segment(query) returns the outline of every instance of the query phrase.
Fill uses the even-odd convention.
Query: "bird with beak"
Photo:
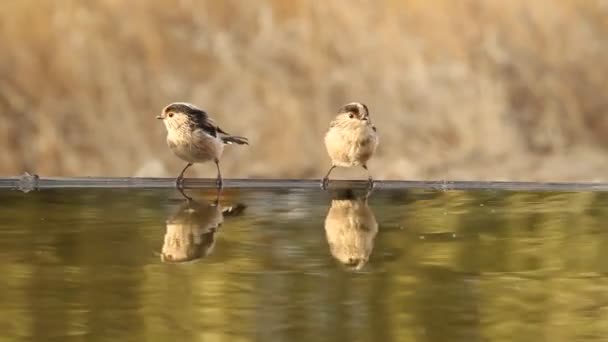
[[[181,159],[188,163],[182,170],[176,180],[177,187],[183,187],[184,172],[195,163],[201,163],[212,161],[216,164],[217,171],[216,183],[218,188],[223,187],[223,181],[220,169],[219,162],[226,144],[231,144],[248,145],[248,139],[244,137],[230,135],[219,127],[209,116],[206,112],[200,109],[192,104],[183,102],[175,102],[164,107],[157,119],[162,120],[167,130],[167,134],[166,141],[171,151]]]
[[[379,143],[379,139],[376,128],[371,121],[368,107],[364,104],[359,102],[353,102],[345,105],[339,110],[337,115],[334,120],[330,123],[330,127],[325,136],[325,144],[328,154],[332,161],[332,165],[322,181],[322,186],[325,190],[329,181],[329,176],[335,167],[349,167],[362,166],[368,173],[369,186],[373,187],[373,179],[367,167],[367,163],[374,153]]]

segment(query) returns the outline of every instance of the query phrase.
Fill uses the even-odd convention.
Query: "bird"
[[[193,261],[207,256],[213,252],[216,240],[215,235],[223,221],[222,208],[208,203],[203,203],[192,200],[188,201],[181,205],[173,215],[166,220],[166,232],[164,236],[162,250],[160,256],[162,262],[169,263],[175,263]]]
[[[214,201],[198,200],[194,200],[179,189],[182,194],[186,199],[166,221],[166,232],[164,236],[162,248],[160,255],[161,261],[165,263],[178,263],[194,261],[205,257],[209,255],[213,252],[216,241],[216,235],[223,223],[225,217],[234,216],[241,214],[245,208],[245,205],[238,203],[234,205],[224,207],[219,204],[219,193]]]
[[[352,189],[347,189],[344,191],[336,192],[332,197],[331,205],[326,217],[324,226],[327,240],[331,255],[349,269],[360,270],[368,261],[374,247],[374,241],[378,231],[378,224],[374,215],[368,204],[369,192],[364,196],[356,195]]]
[[[379,138],[376,127],[372,124],[368,107],[364,104],[359,102],[353,102],[345,105],[340,108],[337,115],[330,125],[324,139],[326,149],[332,162],[332,166],[322,180],[322,188],[325,189],[329,181],[329,176],[335,167],[348,167],[361,166],[367,171],[369,186],[373,188],[373,179],[367,165],[368,160],[372,157],[378,146],[379,142]]]
[[[163,121],[167,131],[166,141],[171,151],[180,158],[188,163],[187,164],[176,179],[176,185],[178,188],[183,187],[184,172],[195,163],[201,163],[212,161],[216,164],[217,171],[216,183],[218,188],[222,188],[223,184],[219,163],[219,161],[224,149],[224,145],[228,144],[249,145],[248,139],[244,137],[231,135],[220,128],[210,117],[205,111],[190,103],[184,102],[174,102],[164,107],[161,113],[156,118]]]

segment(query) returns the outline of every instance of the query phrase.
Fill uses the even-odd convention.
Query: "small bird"
[[[216,240],[215,235],[223,221],[222,208],[218,205],[213,205],[209,203],[200,203],[193,200],[189,200],[179,207],[177,211],[170,217],[166,220],[166,232],[164,238],[161,255],[161,262],[174,263],[193,261],[207,256],[213,252]]]
[[[332,165],[322,181],[322,188],[326,188],[329,181],[329,176],[335,167],[351,167],[361,165],[368,173],[369,186],[373,187],[373,179],[366,164],[374,153],[379,143],[379,139],[376,128],[371,121],[368,108],[365,104],[357,102],[353,102],[343,106],[339,111],[335,119],[330,123],[330,127],[325,136],[325,145],[328,153],[332,161]]]
[[[219,203],[219,190],[215,201],[211,202],[203,200],[197,201],[188,196],[180,190],[186,200],[166,221],[166,231],[163,242],[162,250],[160,254],[161,261],[165,263],[177,263],[194,261],[205,257],[209,255],[213,252],[216,241],[216,235],[223,223],[225,217],[240,215],[246,207],[242,204],[238,203],[231,206],[222,207]]]
[[[374,247],[374,241],[378,231],[378,224],[374,215],[368,204],[368,198],[371,192],[368,192],[365,196],[355,195],[354,191],[349,188],[344,191],[335,193],[332,197],[331,206],[327,214],[325,221],[325,227],[326,237],[332,256],[342,264],[351,269],[358,270],[362,268],[368,261]]]
[[[156,118],[162,120],[167,130],[167,143],[170,149],[180,158],[188,163],[183,169],[176,180],[176,185],[179,189],[183,184],[184,172],[195,163],[201,163],[209,161],[214,161],[217,169],[217,185],[220,189],[223,184],[219,163],[225,144],[231,144],[248,145],[248,139],[244,137],[230,135],[215,124],[206,112],[189,103],[181,102],[176,102],[168,105],[163,109],[161,114]]]

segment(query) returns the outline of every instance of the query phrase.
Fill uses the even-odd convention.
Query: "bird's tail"
[[[222,136],[221,138],[225,145],[226,144],[234,144],[245,145],[249,145],[248,140],[247,138],[238,136],[231,136],[225,135],[227,136]]]
[[[246,207],[244,204],[238,203],[235,205],[231,206],[222,208],[222,214],[226,217],[232,216],[236,216],[240,214],[244,211]]]

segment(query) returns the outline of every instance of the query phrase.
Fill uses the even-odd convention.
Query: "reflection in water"
[[[371,214],[364,197],[346,192],[333,194],[331,209],[325,191],[289,189],[276,190],[240,188],[224,190],[220,209],[204,188],[196,190],[195,203],[172,202],[175,189],[61,189],[24,192],[0,191],[0,341],[82,340],[89,341],[392,341],[604,341],[608,335],[608,192],[573,192],[442,191],[430,189],[375,189]],[[159,251],[165,234],[187,246],[191,251],[164,251],[176,259],[208,255],[210,242],[204,234],[218,227],[222,216],[226,222],[213,238],[217,245],[205,262],[164,265],[154,251]],[[359,265],[372,254],[370,272],[345,272],[334,258]],[[247,215],[227,218],[242,211],[242,206],[225,207],[238,201],[247,204]]]
[[[212,253],[216,242],[215,235],[220,227],[223,223],[225,215],[235,215],[241,213],[245,205],[239,204],[234,206],[222,207],[219,203],[219,191],[215,201],[211,202],[203,200],[195,200],[188,196],[180,190],[185,199],[184,203],[178,207],[178,210],[166,220],[166,231],[160,257],[163,262],[171,263],[188,262],[206,257]]]
[[[374,240],[378,231],[378,225],[373,212],[368,205],[368,199],[371,192],[357,195],[354,190],[350,189],[338,190],[332,193],[332,197],[331,206],[327,214],[325,221],[325,231],[331,254],[340,262],[350,268],[358,270],[362,268],[368,261],[374,246]]]

